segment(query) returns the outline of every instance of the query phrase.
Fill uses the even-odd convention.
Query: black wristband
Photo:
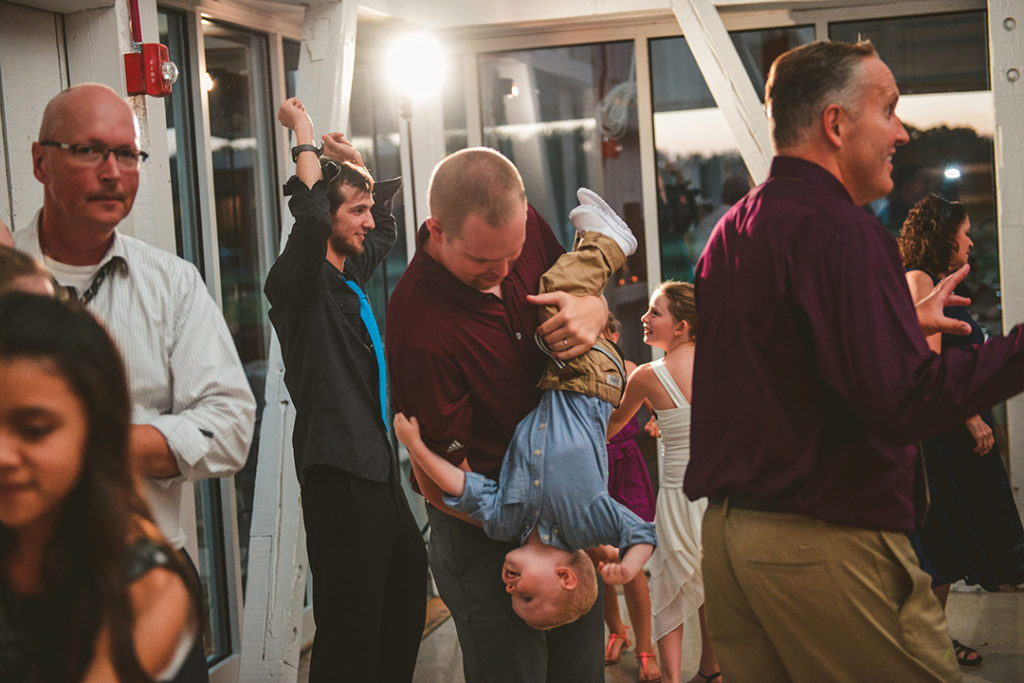
[[[311,144],[300,144],[291,148],[291,153],[293,162],[297,162],[298,156],[302,151],[310,151],[315,153],[318,157],[322,155],[323,148],[322,146],[318,147]]]

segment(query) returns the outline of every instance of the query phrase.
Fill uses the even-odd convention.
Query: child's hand
[[[632,569],[620,562],[608,563],[602,562],[597,566],[606,584],[622,585],[627,584],[634,578],[638,570],[634,568]]]
[[[659,425],[655,416],[651,416],[647,423],[645,424],[644,429],[647,434],[654,438],[660,438],[661,434]]]
[[[396,413],[394,419],[394,427],[396,436],[400,442],[410,449],[421,440],[420,431],[416,417],[408,418],[402,413]]]
[[[313,126],[312,121],[305,109],[304,104],[297,98],[293,97],[285,100],[281,105],[278,112],[277,117],[281,124],[288,129],[295,131],[297,140],[300,136],[312,140],[313,130]]]

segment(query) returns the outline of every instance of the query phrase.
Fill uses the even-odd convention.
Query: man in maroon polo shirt
[[[537,405],[540,395],[536,387],[545,361],[533,339],[536,329],[561,360],[578,356],[592,346],[608,317],[604,299],[555,292],[536,297],[539,278],[564,251],[543,219],[527,204],[522,181],[513,164],[494,150],[475,147],[449,156],[434,169],[429,192],[430,217],[418,232],[417,251],[389,300],[386,325],[387,353],[395,411],[418,418],[425,445],[460,466],[496,480],[516,424]],[[602,657],[603,625],[599,598],[594,609],[574,623],[544,633],[531,629],[513,613],[500,576],[504,555],[516,545],[488,539],[477,522],[444,506],[440,489],[414,469],[420,489],[427,499],[431,528],[430,567],[442,598],[451,612],[459,635],[466,680],[526,683],[578,681],[598,683],[604,680]],[[555,304],[560,312],[537,329],[536,304]]]
[[[862,206],[891,191],[892,153],[909,138],[895,112],[899,93],[893,76],[870,43],[846,44],[821,41],[786,52],[772,65],[765,94],[776,152],[768,179],[730,209],[716,227],[697,266],[696,291],[701,331],[694,367],[691,456],[683,489],[690,498],[710,497],[703,524],[703,564],[710,635],[727,681],[951,681],[960,677],[943,613],[904,533],[913,529],[914,443],[1024,389],[1024,338],[1021,328],[970,349],[931,353],[907,289],[894,240]]]

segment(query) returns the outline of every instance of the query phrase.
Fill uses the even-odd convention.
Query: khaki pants
[[[750,511],[711,503],[703,520],[703,564],[709,632],[725,678],[730,683],[789,681],[822,683],[836,681],[961,681],[943,611],[930,588],[930,578],[919,567],[906,534],[840,526],[796,514]]]

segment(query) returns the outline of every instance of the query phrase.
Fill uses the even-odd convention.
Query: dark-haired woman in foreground
[[[911,537],[922,568],[931,575],[933,590],[944,608],[951,583],[961,579],[994,592],[1003,584],[1024,583],[1024,534],[993,432],[990,410],[956,427],[923,442],[923,452],[930,502],[924,522]],[[964,205],[932,195],[919,201],[910,211],[900,233],[899,246],[914,303],[928,294],[939,280],[966,264],[973,243],[970,237],[970,222]],[[984,333],[965,307],[945,307],[945,315],[970,323],[970,336],[932,335],[926,339],[935,352],[951,347],[967,347],[984,341]],[[977,651],[954,640],[954,650],[961,666],[980,665],[982,658]]]
[[[172,681],[197,632],[197,596],[173,551],[160,536],[138,491],[128,456],[129,397],[121,359],[109,336],[84,308],[62,304],[54,299],[17,292],[0,295],[0,612],[0,681]]]

